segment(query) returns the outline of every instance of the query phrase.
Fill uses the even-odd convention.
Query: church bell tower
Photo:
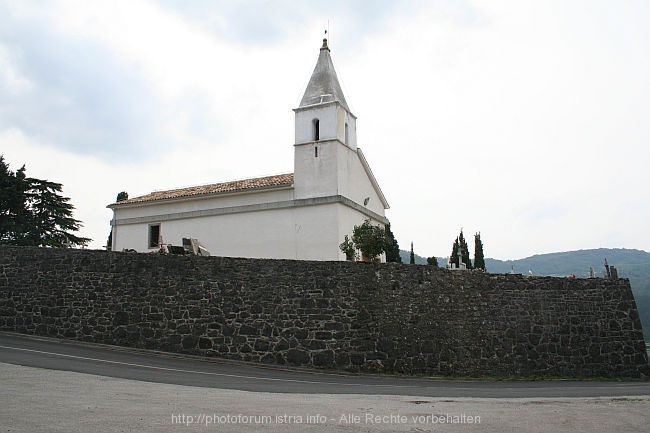
[[[295,198],[299,199],[335,195],[339,194],[339,175],[342,158],[341,153],[349,150],[356,151],[357,147],[356,132],[356,117],[351,113],[344,96],[335,71],[326,38],[323,42],[316,65],[298,108],[294,108],[295,116],[295,139],[294,178]]]

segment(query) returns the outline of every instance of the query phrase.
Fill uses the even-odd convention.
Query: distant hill
[[[410,251],[400,250],[400,256],[402,260],[402,263],[410,263]],[[415,264],[422,264],[426,265],[427,261],[425,257],[420,256],[414,253],[415,257]],[[440,259],[438,259],[438,263],[440,264]]]
[[[644,329],[645,340],[650,343],[650,253],[644,251],[631,249],[606,249],[605,248],[535,255],[524,259],[503,261],[495,259],[485,258],[487,272],[492,273],[509,273],[514,270],[514,272],[526,275],[530,272],[534,275],[559,276],[567,276],[573,274],[580,278],[589,278],[590,267],[594,268],[595,276],[602,277],[605,271],[604,265],[605,259],[613,266],[617,268],[619,277],[629,278],[632,289]],[[410,252],[400,251],[403,262],[409,263]],[[426,259],[416,255],[416,264],[426,264]],[[439,265],[444,266],[444,258],[438,258]]]
[[[603,276],[605,270],[604,265],[606,259],[610,265],[616,266],[620,276],[632,279],[634,277],[650,278],[650,254],[644,251],[629,249],[602,249],[583,250],[536,255],[524,259],[503,261],[494,259],[486,259],[486,266],[491,273],[509,273],[514,268],[515,273],[527,274],[531,271],[535,275],[564,276],[574,274],[578,277],[589,277],[589,268],[593,268],[596,276]],[[650,290],[650,283],[647,289]]]

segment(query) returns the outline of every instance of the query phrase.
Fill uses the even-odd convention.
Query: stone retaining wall
[[[0,330],[264,363],[297,365],[340,370],[475,376],[521,376],[644,377],[650,373],[638,313],[628,280],[572,279],[452,271],[416,265],[245,259],[213,257],[175,256],[0,246]]]

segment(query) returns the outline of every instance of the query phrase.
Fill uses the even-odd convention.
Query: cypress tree
[[[458,268],[459,266],[458,249],[459,245],[459,241],[458,236],[453,243],[452,247],[452,251],[450,257],[450,264],[452,265],[452,269],[454,267]]]
[[[385,241],[386,243],[385,248],[386,258],[386,262],[394,262],[401,263],[402,261],[401,257],[399,253],[399,245],[392,232],[390,223],[388,223],[385,228]]]
[[[459,250],[461,254],[460,257],[460,261],[465,264],[467,269],[473,269],[471,260],[470,258],[468,246],[461,228],[461,231],[459,235],[456,239],[453,244],[452,251],[450,259],[451,264],[458,268],[460,267],[459,258]]]
[[[410,262],[410,264],[415,264],[415,258],[413,246],[413,242],[411,242]]]
[[[475,234],[475,250],[474,269],[480,269],[486,271],[485,261],[484,260],[483,245],[480,236],[480,232]]]
[[[461,259],[464,264],[465,264],[467,269],[473,269],[472,263],[471,262],[470,255],[467,243],[464,237],[462,230],[461,231],[459,237],[459,247],[461,250]]]

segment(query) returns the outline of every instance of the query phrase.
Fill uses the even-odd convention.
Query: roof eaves
[[[158,197],[154,197],[147,199],[141,199],[156,193],[160,194],[169,193],[181,190],[174,190],[158,191],[142,196],[110,204],[106,207],[111,209],[143,205],[148,205],[154,203],[177,201],[184,201],[196,199],[207,199],[215,196],[228,195],[233,195],[260,192],[270,190],[278,190],[289,189],[293,187],[293,174],[284,174],[277,177],[286,176],[288,181],[275,184],[218,191],[190,193]],[[251,179],[245,179],[241,182],[252,180],[265,179],[267,178],[255,178]],[[204,186],[220,185],[218,184],[210,184]],[[231,183],[226,181],[224,184]]]

